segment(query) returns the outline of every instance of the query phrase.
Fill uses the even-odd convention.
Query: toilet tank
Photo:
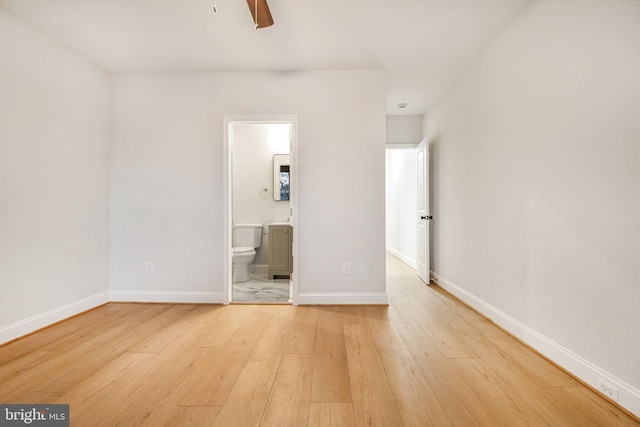
[[[258,248],[261,246],[262,232],[262,224],[235,224],[233,232],[233,247],[249,247]]]

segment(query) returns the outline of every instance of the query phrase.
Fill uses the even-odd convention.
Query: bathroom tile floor
[[[289,302],[289,280],[269,280],[264,277],[259,277],[255,276],[251,281],[239,283],[233,283],[232,289],[233,289],[232,301],[237,302]]]

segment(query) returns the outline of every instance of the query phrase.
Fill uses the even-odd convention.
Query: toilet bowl
[[[255,248],[250,247],[239,247],[233,248],[232,267],[232,282],[246,282],[252,280],[251,266],[256,254]]]
[[[262,224],[238,224],[233,227],[232,282],[246,282],[252,279],[251,265],[256,255],[256,248],[261,247],[262,231]]]

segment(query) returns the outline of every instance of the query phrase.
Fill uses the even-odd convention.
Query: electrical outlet
[[[351,267],[350,263],[343,263],[343,266],[342,271],[343,275],[350,275],[351,273]]]
[[[597,387],[599,391],[609,398],[618,403],[618,388],[608,381],[598,376],[597,383]]]
[[[146,274],[153,274],[154,272],[154,263],[150,261],[147,261],[145,264],[145,268]]]

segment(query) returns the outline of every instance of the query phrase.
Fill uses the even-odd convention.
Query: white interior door
[[[426,138],[416,147],[417,175],[417,257],[416,263],[417,267],[417,273],[421,280],[428,284],[430,281],[429,250],[429,193],[429,155]]]

